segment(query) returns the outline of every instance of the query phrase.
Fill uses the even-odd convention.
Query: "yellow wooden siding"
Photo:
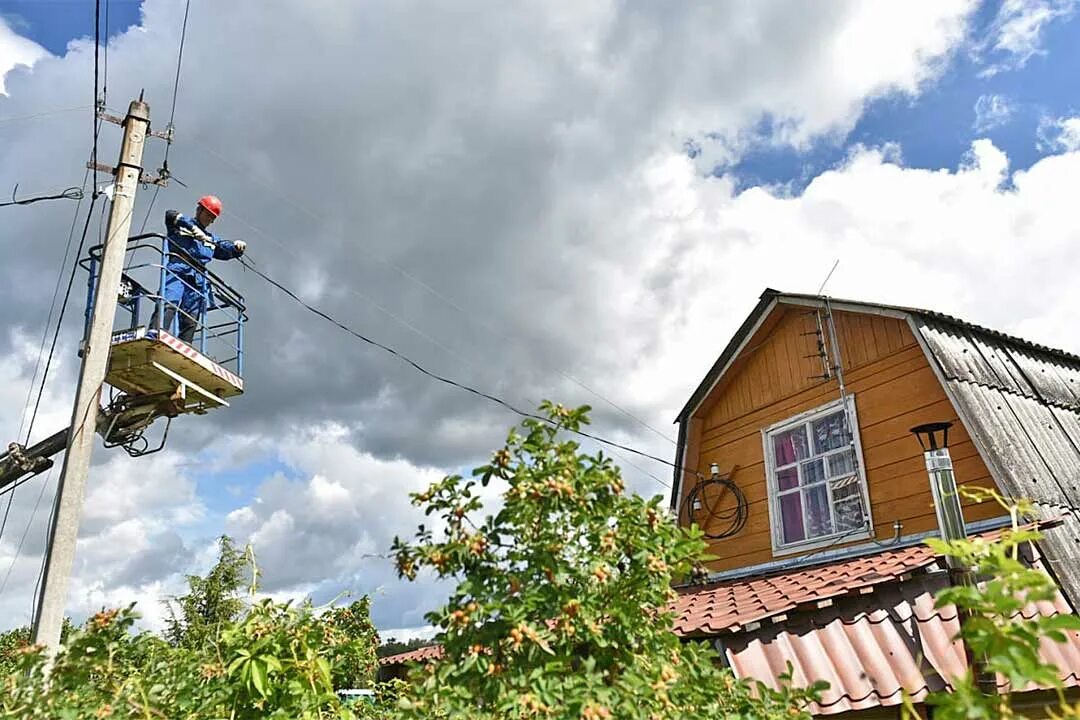
[[[920,423],[945,420],[956,423],[949,440],[958,480],[962,485],[994,487],[992,479],[905,321],[892,318],[836,312],[834,316],[841,348],[847,391],[854,395],[873,523],[878,540],[892,538],[894,520],[901,520],[905,536],[934,529],[936,521],[921,451],[909,428]],[[746,525],[737,535],[712,543],[709,553],[719,558],[709,565],[714,570],[727,570],[773,560],[761,429],[839,399],[837,381],[812,377],[823,372],[816,350],[816,319],[801,309],[778,305],[695,415],[688,429],[686,464],[707,476],[710,464],[716,462],[723,474],[735,468],[732,478],[745,493],[749,507]],[[968,522],[1002,515],[995,503],[964,503]],[[687,480],[682,489],[684,496],[694,482]]]

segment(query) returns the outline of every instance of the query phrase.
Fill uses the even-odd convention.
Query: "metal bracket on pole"
[[[111,114],[100,108],[97,113],[97,117],[106,122],[121,126],[124,126],[124,118]],[[148,128],[146,134],[149,136],[166,140],[169,144],[173,139],[173,128],[170,126],[163,131],[156,131]]]
[[[166,187],[169,179],[168,175],[160,175],[156,177],[146,173],[141,173],[139,180],[140,184],[149,184]],[[115,176],[117,173],[117,168],[104,163],[87,162],[86,167],[93,170],[110,174]]]

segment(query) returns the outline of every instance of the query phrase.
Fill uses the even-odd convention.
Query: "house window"
[[[842,540],[868,536],[871,530],[866,500],[867,495],[857,431],[853,397],[849,396],[847,412],[839,401],[775,425],[763,431],[768,478],[774,550],[792,552],[810,547],[818,547]]]

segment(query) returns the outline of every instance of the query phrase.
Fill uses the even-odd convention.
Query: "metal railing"
[[[147,233],[129,237],[114,327],[114,331],[144,327],[151,333],[161,330],[184,340],[195,349],[219,365],[242,377],[243,371],[243,328],[247,318],[243,297],[201,263],[170,243],[167,237],[159,233]],[[96,244],[79,264],[89,272],[85,327],[89,327],[103,246]],[[182,289],[200,299],[194,313],[184,310],[179,304],[166,298],[166,286]],[[181,328],[186,326],[190,339],[181,338]]]

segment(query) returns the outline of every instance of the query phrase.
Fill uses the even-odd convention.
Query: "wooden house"
[[[824,678],[831,685],[817,713],[894,717],[904,691],[920,700],[966,667],[962,645],[953,640],[959,623],[933,607],[933,594],[948,581],[941,562],[921,541],[939,532],[922,448],[910,428],[927,423],[951,422],[949,448],[960,489],[988,488],[1004,498],[1029,498],[1047,525],[1045,538],[1028,559],[1051,572],[1062,592],[1054,607],[1030,608],[1031,612],[1073,612],[1080,597],[1080,488],[1080,358],[930,311],[767,290],[681,410],[672,509],[681,524],[697,523],[710,537],[710,574],[706,584],[680,589],[675,630],[686,637],[712,638],[737,674],[774,683],[790,661],[797,684]],[[998,501],[964,496],[962,510],[969,534],[993,534],[1009,524],[1008,512]],[[1067,684],[1075,687],[1080,666],[1080,637],[1073,634],[1065,647],[1047,643],[1043,655],[1059,667]]]

